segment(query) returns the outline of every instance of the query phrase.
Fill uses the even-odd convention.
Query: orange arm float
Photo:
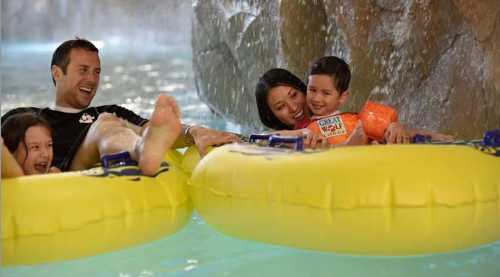
[[[367,136],[373,140],[382,141],[384,138],[385,132],[390,123],[397,122],[398,120],[398,115],[395,109],[389,106],[383,105],[382,104],[370,101],[367,101],[363,108],[359,114],[359,117],[363,124],[364,130]]]

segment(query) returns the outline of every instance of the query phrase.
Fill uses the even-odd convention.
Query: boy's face
[[[331,114],[338,110],[338,109],[346,100],[348,96],[348,91],[344,91],[341,96],[334,85],[334,81],[331,76],[325,75],[310,75],[308,78],[307,94],[306,98],[307,104],[312,113],[317,116],[323,116]]]

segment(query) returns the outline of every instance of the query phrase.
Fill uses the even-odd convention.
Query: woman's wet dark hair
[[[340,94],[344,93],[348,89],[351,76],[350,70],[348,64],[342,59],[335,56],[325,56],[315,61],[310,68],[308,75],[328,75],[333,79],[335,87]]]
[[[43,126],[47,128],[50,132],[52,137],[52,130],[49,125],[47,121],[39,115],[32,112],[21,112],[13,115],[9,117],[2,123],[1,128],[1,134],[5,145],[11,153],[15,152],[17,150],[19,143],[23,143],[27,154],[28,152],[27,146],[25,142],[25,136],[26,132],[30,127],[35,126]]]
[[[303,81],[288,70],[280,68],[274,68],[269,70],[260,77],[256,87],[255,93],[258,111],[262,123],[269,128],[276,130],[288,130],[293,129],[293,126],[289,126],[280,121],[271,110],[268,104],[267,99],[270,90],[275,87],[280,86],[289,86],[297,90],[305,95],[307,90],[307,88]]]

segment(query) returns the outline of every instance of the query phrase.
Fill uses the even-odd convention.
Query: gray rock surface
[[[336,55],[346,59],[351,66],[353,76],[350,88],[351,98],[345,110],[358,110],[367,98],[395,106],[398,110],[402,121],[416,127],[445,132],[465,138],[480,137],[485,129],[500,128],[500,6],[497,0],[470,1],[466,0],[384,0],[362,1],[322,0],[298,0],[276,1],[252,0],[235,1],[219,0],[195,1],[194,6],[192,41],[195,75],[199,95],[215,110],[252,129],[263,129],[258,118],[254,96],[255,85],[259,76],[271,67],[285,67],[304,79],[310,62],[324,55]]]

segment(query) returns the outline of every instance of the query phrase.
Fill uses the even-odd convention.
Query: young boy
[[[312,65],[309,71],[306,100],[308,106],[313,115],[312,118],[313,122],[306,127],[313,133],[325,137],[329,144],[367,144],[370,140],[374,141],[392,143],[409,143],[411,137],[417,133],[429,135],[434,139],[443,140],[451,140],[453,137],[440,134],[407,129],[401,124],[397,122],[397,114],[393,108],[369,101],[360,113],[339,113],[339,107],[346,102],[349,96],[348,88],[351,76],[349,67],[345,61],[335,56],[327,56],[319,59]]]

